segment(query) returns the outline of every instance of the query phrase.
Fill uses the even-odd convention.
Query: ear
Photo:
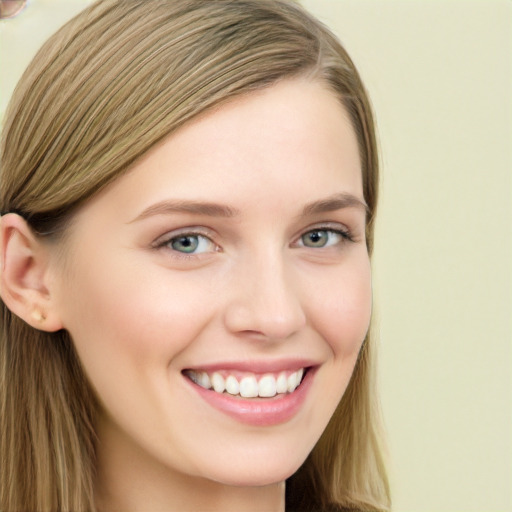
[[[48,247],[36,237],[27,223],[20,215],[10,213],[0,217],[0,296],[7,307],[15,314],[36,329],[53,332],[63,328],[62,323],[52,299],[51,289],[50,254]]]

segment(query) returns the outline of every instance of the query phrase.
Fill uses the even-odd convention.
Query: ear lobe
[[[49,253],[47,248],[33,233],[31,229],[23,218],[16,214],[8,214],[0,217],[0,295],[3,301],[10,310],[34,328],[51,332],[63,328],[62,323],[54,307],[49,287]]]

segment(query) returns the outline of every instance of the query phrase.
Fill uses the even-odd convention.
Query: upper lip
[[[233,361],[218,362],[201,365],[196,365],[183,369],[186,370],[213,372],[223,370],[229,370],[245,372],[262,373],[273,373],[283,371],[295,371],[304,368],[318,366],[320,362],[310,359],[281,359],[277,360],[255,360]]]

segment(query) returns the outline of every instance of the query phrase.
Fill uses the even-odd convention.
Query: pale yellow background
[[[394,493],[394,509],[398,512],[512,512],[512,349],[512,2],[508,0],[455,1],[341,0],[304,0],[304,4],[335,30],[358,65],[372,97],[377,115],[383,166],[382,197],[375,263],[375,290],[377,319],[380,327],[380,382],[392,457],[391,473]],[[33,0],[24,13],[15,20],[0,23],[0,112],[4,111],[8,96],[21,72],[41,41],[89,0]]]

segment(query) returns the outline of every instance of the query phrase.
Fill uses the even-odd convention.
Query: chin
[[[243,469],[239,465],[235,467],[218,468],[222,471],[216,471],[216,475],[210,475],[210,479],[225,485],[237,487],[260,487],[283,482],[295,473],[300,467],[306,458],[298,460],[288,461],[282,460],[282,456],[276,455],[275,460],[266,460],[265,463],[253,464],[246,464]]]

